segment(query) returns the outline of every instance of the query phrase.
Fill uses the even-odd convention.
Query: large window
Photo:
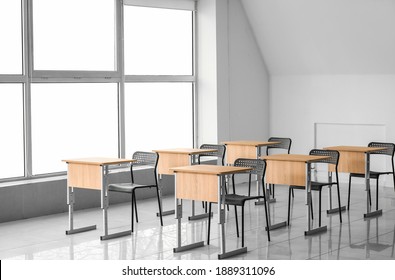
[[[190,11],[163,9],[129,6],[125,6],[124,14],[125,44],[125,73],[129,75],[192,75],[192,56],[193,52],[192,43],[192,12]]]
[[[21,84],[0,84],[0,129],[1,133],[0,142],[0,179],[10,177],[17,177],[25,175],[24,174],[23,131],[23,88]]]
[[[22,74],[22,42],[21,5],[21,1],[15,0],[1,0],[0,3],[0,63],[0,74]]]
[[[66,165],[60,161],[64,159],[97,156],[117,157],[117,86],[113,84],[32,84],[32,132],[33,174],[39,174],[66,170]]]
[[[114,58],[115,42],[114,44],[115,33],[114,0],[33,0],[33,7],[34,49],[34,70],[114,70],[115,61]]]
[[[193,143],[192,135],[193,131],[192,108],[192,83],[129,83],[126,84],[125,105],[126,117],[126,154],[130,155],[137,150],[149,151],[154,149],[165,148],[192,147]]]
[[[194,82],[194,0],[66,0],[0,0],[0,130],[2,134],[0,142],[0,181],[12,181],[15,177],[30,178],[53,176],[68,169],[63,159],[90,157],[130,157],[134,151],[176,147],[194,147],[194,101],[195,97]]]

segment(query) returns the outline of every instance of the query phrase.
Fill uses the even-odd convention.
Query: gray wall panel
[[[68,212],[66,192],[66,180],[58,180],[36,183],[32,183],[0,188],[0,222],[5,222],[47,215]],[[95,190],[79,189],[75,188],[75,210],[79,210],[91,208],[100,207],[100,192]],[[164,195],[174,195],[174,180],[173,176],[164,176],[161,182],[164,186],[163,191]],[[109,175],[109,183],[130,182],[130,172],[122,172]],[[118,193],[110,193],[110,203],[113,204],[126,202],[130,202],[130,196]],[[137,197],[139,200],[153,197],[157,194],[154,189],[138,190]],[[136,174],[135,180],[141,180],[148,183],[146,180],[149,170],[138,170]]]

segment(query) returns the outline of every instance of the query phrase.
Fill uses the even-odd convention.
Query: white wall
[[[395,56],[393,55],[395,47],[395,33],[392,29],[395,25],[395,1],[390,0],[254,0],[241,0],[248,15],[261,50],[271,74],[276,75],[292,74],[301,75],[329,74],[333,75],[376,74],[395,74]]]
[[[349,132],[350,138],[346,145],[367,145],[369,141],[382,141],[395,142],[395,75],[321,75],[287,76],[271,76],[270,110],[270,134],[275,135],[289,136],[293,141],[292,153],[306,153],[315,146],[314,123],[324,123],[339,124],[339,131],[342,131],[342,124],[354,124],[361,125],[357,130]],[[344,132],[333,139],[333,145],[339,145],[338,141],[347,138]]]
[[[198,145],[205,143],[214,143],[229,140],[251,139],[260,140],[267,140],[269,133],[269,75],[240,0],[198,0],[198,84]]]
[[[208,0],[199,0],[197,7],[198,9],[197,16],[197,76],[198,80],[196,84],[197,92],[198,92],[197,99],[198,112],[197,119],[197,138],[198,145],[205,143],[217,143],[217,78],[217,41],[216,22],[217,18],[216,13],[216,1]]]
[[[269,87],[270,81],[267,69],[246,14],[239,0],[229,0],[229,7],[229,91],[230,98],[229,103],[230,112],[229,119],[230,127],[228,140],[238,140],[242,139],[253,140],[267,140],[269,136]]]

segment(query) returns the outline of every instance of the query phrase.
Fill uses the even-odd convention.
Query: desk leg
[[[106,240],[120,237],[128,235],[129,235],[133,232],[130,230],[109,234],[108,231],[108,209],[109,205],[108,186],[108,166],[106,165],[107,166],[103,166],[102,173],[102,180],[101,201],[101,205],[103,217],[103,231],[104,235],[100,236],[100,240]]]
[[[218,222],[220,226],[220,254],[218,254],[218,259],[223,259],[247,252],[247,247],[243,247],[235,250],[226,252],[225,226],[225,217],[226,213],[225,208],[225,194],[226,182],[225,175],[221,176],[218,176],[218,214],[219,212],[218,218]]]
[[[181,231],[182,211],[182,200],[177,198],[177,174],[175,174],[175,196],[176,194],[175,203],[175,217],[177,220],[177,247],[172,249],[174,253],[182,252],[187,250],[205,246],[204,245],[204,241],[202,241],[183,246],[181,246],[182,242],[182,238],[181,234],[182,230]]]
[[[261,191],[259,179],[258,175],[255,176],[256,180],[256,192],[259,197],[261,195],[260,192]],[[261,155],[261,146],[260,146],[256,148],[257,154],[257,159],[260,159]],[[258,199],[255,203],[255,205],[264,205],[265,203],[265,201],[261,199]],[[275,202],[276,202],[276,199],[274,198],[266,197],[266,201],[270,203]]]
[[[332,208],[332,188],[331,184],[328,188],[328,201],[329,209],[326,211],[328,215],[329,214],[337,213],[339,212],[339,208]],[[332,182],[332,172],[328,172],[328,182]],[[340,211],[344,211],[346,210],[346,206],[341,206],[340,209]]]
[[[369,218],[379,216],[383,215],[382,214],[382,210],[371,211],[370,198],[370,155],[369,153],[365,153],[365,181],[367,196],[367,213],[364,214],[364,218]]]
[[[327,226],[317,227],[319,228],[312,229],[311,212],[311,202],[312,198],[311,191],[311,163],[307,162],[306,165],[306,187],[305,185],[306,193],[306,203],[307,209],[307,231],[304,232],[305,235],[311,235],[316,233],[323,232],[327,231]]]
[[[158,186],[159,186],[159,190],[160,204],[162,208],[162,216],[165,216],[175,214],[175,210],[171,210],[163,211],[163,205],[162,201],[163,191],[163,186],[162,182],[163,178],[161,177],[164,175],[160,174],[158,175],[159,179]],[[158,217],[161,215],[157,212],[156,215]]]
[[[267,211],[268,228],[266,225],[265,229],[266,231],[271,230],[277,229],[280,228],[287,226],[287,221],[277,223],[272,225],[271,222],[271,218],[269,201],[268,200],[266,205]],[[266,192],[265,196],[266,198],[270,197],[270,184],[265,184],[266,186]]]
[[[69,215],[69,229],[65,231],[66,235],[68,235],[83,232],[87,231],[94,230],[96,229],[96,225],[89,226],[76,229],[74,229],[74,204],[75,200],[74,195],[74,191],[73,187],[68,186],[67,189],[67,200]]]
[[[213,216],[213,213],[205,213],[196,215],[195,212],[195,201],[192,201],[192,210],[191,208],[192,215],[188,217],[188,220],[197,220],[204,219],[208,218],[209,214],[212,216]],[[190,165],[195,165],[196,163],[195,155],[191,155],[190,158]]]

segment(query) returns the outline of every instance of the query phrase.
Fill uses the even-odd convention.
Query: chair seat
[[[382,172],[370,171],[370,178],[375,179],[376,179],[381,175],[385,175],[392,174],[392,172],[390,171],[386,172]],[[353,173],[350,174],[351,177],[355,177],[364,178],[365,176],[365,174]]]
[[[311,184],[311,189],[314,190],[318,190],[323,187],[326,186],[335,185],[338,183],[334,182],[318,182],[312,181]],[[305,186],[290,186],[290,188],[297,189],[305,189]]]
[[[263,198],[263,196],[249,196],[233,194],[227,194],[229,195],[225,195],[225,204],[240,206],[243,206],[246,200],[247,201],[249,200]]]
[[[128,193],[132,193],[133,190],[137,188],[155,187],[155,185],[144,185],[132,183],[122,183],[118,184],[111,184],[108,186],[108,190],[111,191],[121,192]]]

